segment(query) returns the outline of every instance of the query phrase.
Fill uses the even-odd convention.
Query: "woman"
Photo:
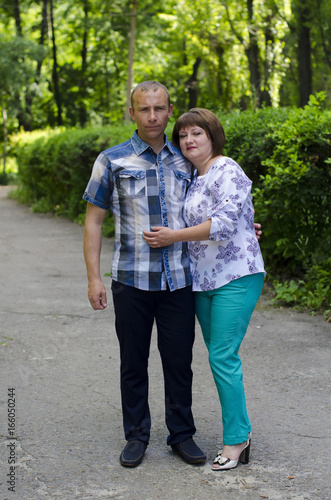
[[[251,427],[246,408],[241,362],[238,352],[262,289],[265,274],[263,261],[254,227],[254,211],[251,194],[251,182],[236,161],[222,155],[225,137],[222,125],[214,113],[201,108],[193,108],[178,119],[173,130],[172,141],[192,163],[196,169],[195,176],[187,194],[184,209],[184,218],[188,227],[177,231],[164,227],[153,227],[151,232],[144,232],[144,238],[151,246],[156,248],[187,241],[189,252],[197,315],[209,353],[209,360],[222,407],[223,439],[224,449],[218,453],[211,468],[216,471],[235,468],[239,462],[248,463],[251,437]]]

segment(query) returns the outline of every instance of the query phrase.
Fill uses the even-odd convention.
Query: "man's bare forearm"
[[[106,213],[107,212],[93,205],[89,204],[87,210],[84,235],[84,256],[86,265],[88,282],[88,297],[93,309],[104,309],[107,305],[106,291],[101,279],[100,272],[100,260],[102,241],[102,227]]]

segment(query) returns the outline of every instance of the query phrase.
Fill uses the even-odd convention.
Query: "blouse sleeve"
[[[252,182],[237,163],[230,159],[226,159],[226,163],[216,170],[212,178],[210,186],[210,194],[211,204],[208,208],[208,219],[212,220],[209,237],[209,240],[217,241],[229,239],[236,229],[240,217],[247,198],[251,196],[251,190]]]

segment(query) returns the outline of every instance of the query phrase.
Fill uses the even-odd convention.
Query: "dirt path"
[[[200,500],[221,498],[225,500],[252,499],[310,499],[327,500],[331,499],[329,458],[330,442],[330,326],[322,317],[265,307],[263,299],[255,311],[241,351],[249,413],[254,428],[250,464],[228,472],[211,472],[211,462],[222,443],[219,403],[209,369],[206,351],[198,326],[194,354],[194,412],[197,429],[196,440],[209,456],[207,465],[192,467],[182,462],[165,444],[167,433],[164,423],[163,386],[161,367],[154,336],[150,362],[150,400],[153,424],[151,441],[143,463],[136,469],[128,470],[120,466],[118,458],[124,445],[121,417],[119,383],[119,356],[110,293],[108,309],[103,312],[95,312],[90,308],[86,294],[86,275],[82,252],[82,228],[66,220],[35,214],[6,197],[9,188],[0,187],[0,393],[1,409],[0,498],[25,500],[48,499]],[[109,271],[111,240],[104,240],[102,262],[103,273]],[[15,421],[8,422],[8,415],[13,416],[15,408]],[[16,492],[8,490],[11,486],[12,481]]]

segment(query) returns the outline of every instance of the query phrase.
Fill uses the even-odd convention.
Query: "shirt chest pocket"
[[[175,171],[175,187],[174,191],[177,197],[182,200],[185,198],[188,188],[191,182],[191,178],[190,174],[183,172],[179,171]]]
[[[137,198],[142,197],[146,195],[146,175],[145,171],[131,170],[123,170],[116,176],[115,181],[116,186],[118,191],[119,197],[124,197]]]

